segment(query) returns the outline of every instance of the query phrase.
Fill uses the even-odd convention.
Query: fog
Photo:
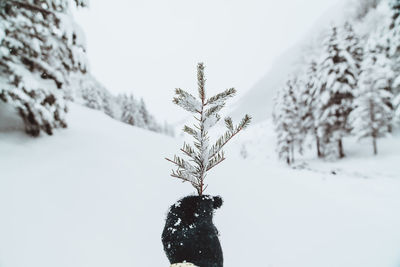
[[[230,87],[236,87],[239,97],[248,90],[271,68],[274,60],[304,37],[320,18],[324,14],[336,5],[339,0],[289,0],[285,1],[255,0],[204,0],[200,1],[186,0],[115,0],[111,2],[104,0],[92,0],[89,9],[80,11],[75,14],[79,24],[83,27],[86,34],[89,58],[93,74],[113,93],[131,92],[137,97],[143,97],[151,111],[161,120],[175,121],[182,116],[181,110],[171,103],[175,88],[179,87],[196,93],[196,63],[201,61],[206,63],[207,91],[211,94]]]

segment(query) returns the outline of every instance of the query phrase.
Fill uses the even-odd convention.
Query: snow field
[[[69,128],[58,132],[52,137],[30,138],[21,132],[0,132],[0,267],[38,267],[165,266],[170,266],[161,246],[161,234],[167,209],[180,197],[194,192],[194,188],[169,176],[172,165],[163,158],[177,153],[182,141],[119,123],[96,111],[72,105],[68,116]],[[324,162],[313,160],[311,154],[305,156],[309,163],[301,170],[290,169],[276,160],[272,128],[268,122],[251,127],[229,144],[226,152],[227,160],[211,171],[205,181],[209,184],[208,193],[223,196],[225,203],[215,216],[215,223],[220,232],[226,266],[309,267],[395,267],[400,265],[400,205],[399,154],[399,138],[393,137],[378,142],[382,147],[377,158],[373,157],[369,145],[352,144],[344,147],[350,158],[337,162]],[[334,168],[338,175],[330,174]]]

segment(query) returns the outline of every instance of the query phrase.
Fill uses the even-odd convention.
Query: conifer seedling
[[[197,67],[198,91],[199,97],[197,98],[182,89],[177,88],[175,92],[177,97],[174,97],[173,102],[187,111],[193,114],[197,123],[190,127],[185,125],[183,131],[193,137],[194,141],[193,146],[185,142],[180,151],[190,159],[186,160],[176,155],[174,156],[173,160],[167,158],[165,159],[176,165],[177,169],[172,171],[171,176],[180,179],[184,182],[189,182],[196,189],[199,196],[202,196],[207,187],[204,182],[207,172],[225,160],[223,148],[232,138],[249,125],[251,117],[246,114],[238,125],[234,126],[231,117],[225,118],[226,132],[218,138],[214,144],[210,146],[208,134],[208,130],[219,122],[220,118],[219,113],[224,106],[227,100],[235,95],[236,90],[231,88],[210,98],[206,98],[205,88],[204,63],[199,63]]]

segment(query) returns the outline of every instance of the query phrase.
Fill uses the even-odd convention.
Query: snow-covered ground
[[[69,128],[58,132],[52,137],[29,138],[20,132],[4,131],[0,133],[0,267],[50,267],[169,266],[161,244],[161,234],[167,209],[175,200],[194,191],[189,184],[183,184],[168,176],[172,167],[163,157],[173,156],[181,145],[181,140],[160,135],[119,123],[98,112],[73,105],[69,114]],[[380,155],[373,157],[369,142],[357,143],[346,139],[347,159],[335,163],[315,160],[311,154],[305,156],[307,164],[298,163],[299,169],[291,169],[275,159],[272,125],[268,121],[253,126],[231,143],[227,151],[227,160],[210,173],[207,179],[209,194],[220,194],[226,202],[216,214],[215,223],[220,231],[226,267],[255,266],[278,267],[400,267],[400,136],[379,140]]]

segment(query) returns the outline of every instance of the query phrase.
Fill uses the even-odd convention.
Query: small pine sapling
[[[247,114],[238,125],[234,126],[230,117],[225,118],[225,123],[228,130],[221,136],[217,140],[214,145],[210,146],[209,142],[208,131],[211,127],[215,126],[220,119],[219,113],[224,106],[227,100],[235,95],[236,90],[231,88],[210,98],[206,99],[205,87],[204,64],[200,62],[197,67],[197,74],[199,99],[181,89],[176,89],[176,96],[173,100],[173,102],[187,111],[194,114],[197,121],[194,127],[184,126],[183,131],[194,138],[194,147],[189,144],[184,143],[181,151],[190,159],[187,160],[175,155],[173,160],[165,158],[177,166],[177,170],[172,170],[171,176],[180,179],[184,182],[189,182],[196,189],[199,196],[202,196],[207,187],[204,182],[207,172],[226,159],[222,149],[232,138],[249,125],[251,117]]]

